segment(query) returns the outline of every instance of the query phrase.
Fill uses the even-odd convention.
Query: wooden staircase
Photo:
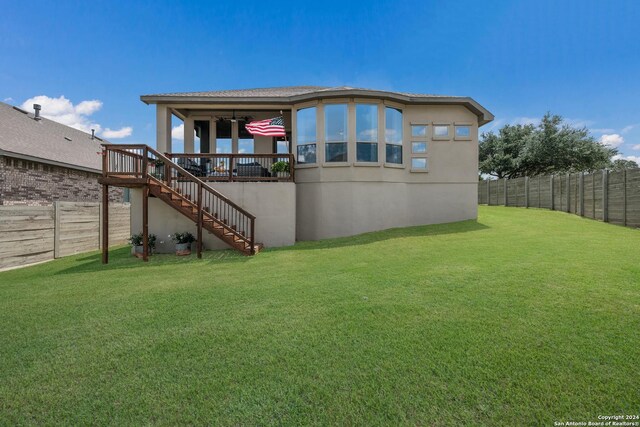
[[[149,190],[152,195],[166,203],[197,224],[201,213],[202,217],[202,228],[218,237],[230,246],[247,255],[253,255],[259,252],[263,245],[259,243],[252,246],[251,240],[247,229],[237,224],[233,224],[228,218],[223,218],[216,212],[212,212],[211,206],[203,206],[200,210],[197,203],[193,201],[198,199],[190,194],[183,194],[171,188],[159,179],[153,177],[149,177]],[[243,221],[242,225],[247,225]]]
[[[246,255],[254,255],[262,249],[263,245],[255,242],[255,216],[248,212],[161,153],[145,145],[103,144],[103,175],[100,181],[103,186],[103,199],[108,198],[108,189],[109,185],[124,187],[140,187],[144,188],[143,207],[143,233],[145,244],[143,259],[147,260],[148,250],[148,196],[155,196],[197,224],[197,254],[201,258],[202,246],[202,234],[203,230],[213,234],[233,248]],[[108,262],[108,247],[103,240],[103,263]],[[108,235],[108,220],[103,225],[103,235]],[[103,212],[106,219],[109,212]]]

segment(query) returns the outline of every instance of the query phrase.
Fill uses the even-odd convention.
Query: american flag
[[[250,133],[254,135],[271,136],[286,136],[283,117],[275,117],[277,118],[268,119],[257,121],[253,121],[245,125],[246,130]]]

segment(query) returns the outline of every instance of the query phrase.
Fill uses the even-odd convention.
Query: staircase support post
[[[148,222],[148,208],[149,188],[148,184],[143,187],[143,207],[142,211],[143,217],[143,261],[148,262],[149,248]]]
[[[251,224],[250,245],[251,243],[250,251],[251,255],[255,255],[255,218],[251,217]]]
[[[202,250],[203,244],[202,240],[203,236],[202,231],[203,222],[202,199],[203,188],[202,187],[202,183],[198,182],[198,190],[197,207],[198,211],[197,234],[197,256],[200,260],[202,257]]]

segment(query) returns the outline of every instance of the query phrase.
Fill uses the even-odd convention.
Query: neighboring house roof
[[[495,116],[470,97],[424,94],[366,89],[343,86],[339,87],[307,86],[282,87],[196,92],[154,94],[141,96],[141,100],[147,104],[162,103],[280,103],[291,104],[320,98],[343,97],[368,97],[392,100],[407,104],[438,104],[463,105],[478,116],[481,125],[492,121]]]
[[[45,118],[36,121],[33,114],[7,104],[0,102],[0,155],[15,157],[71,168],[95,172],[100,172],[102,168],[102,160],[99,154],[102,149],[100,144],[105,141],[99,138],[92,139],[90,134]]]

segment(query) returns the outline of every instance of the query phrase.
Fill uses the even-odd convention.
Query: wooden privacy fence
[[[589,173],[578,173],[480,181],[478,191],[478,204],[544,208],[571,213],[616,224],[633,227],[640,227],[640,169],[627,169],[620,171],[610,171],[606,170]]]
[[[65,202],[55,202],[52,206],[0,206],[0,269],[22,266],[65,256],[99,249],[101,240],[101,203]],[[109,220],[110,224],[109,241],[111,245],[125,244],[130,235],[130,204],[112,203],[109,207]]]

